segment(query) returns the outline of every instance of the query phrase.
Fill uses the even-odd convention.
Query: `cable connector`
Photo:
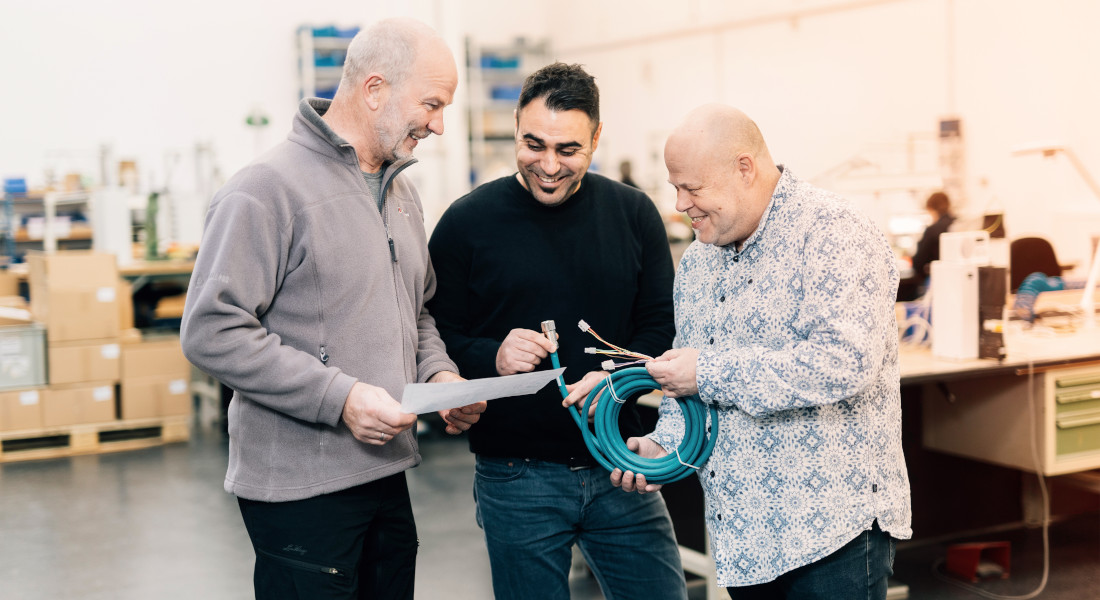
[[[556,331],[555,322],[552,320],[546,320],[541,322],[541,328],[543,333],[554,346],[556,351],[558,344],[558,337]]]
[[[589,324],[585,321],[583,319],[578,322],[578,326],[581,331],[584,332],[588,332],[590,328]]]
[[[587,347],[585,348],[584,349],[584,353],[587,354],[598,354],[597,348],[593,347]]]
[[[606,360],[601,363],[602,370],[608,371],[612,371],[616,369],[617,365],[611,360]]]

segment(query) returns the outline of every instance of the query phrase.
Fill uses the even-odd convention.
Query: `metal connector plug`
[[[597,349],[593,347],[587,347],[583,349],[586,354],[597,354]]]
[[[613,360],[606,360],[601,363],[602,370],[608,371],[612,371],[617,368]]]
[[[578,322],[578,326],[581,331],[584,332],[588,332],[590,328],[589,324],[587,324],[587,322],[582,319]]]
[[[556,352],[558,345],[558,336],[556,332],[555,322],[552,320],[543,320],[541,324],[542,333],[549,339],[554,346]]]

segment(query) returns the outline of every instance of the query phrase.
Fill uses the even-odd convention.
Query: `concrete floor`
[[[190,441],[142,450],[0,465],[0,600],[251,599],[251,574],[254,556],[234,498],[221,489],[228,455],[227,438],[217,426],[196,426]],[[427,438],[422,440],[423,465],[408,472],[421,543],[416,582],[416,598],[492,599],[489,563],[481,532],[474,520],[472,495],[473,459],[464,440]],[[594,579],[580,571],[571,584],[574,600],[603,598]]]
[[[233,497],[221,490],[227,456],[227,439],[216,425],[197,426],[189,442],[129,452],[0,465],[0,600],[244,599],[252,597],[251,580],[253,554]],[[463,439],[425,437],[422,442],[424,464],[408,473],[421,542],[417,573],[417,597],[481,600],[492,598],[488,563],[483,538],[474,521],[472,496],[473,459]],[[1044,599],[1088,600],[1100,595],[1100,515],[1094,512],[1052,527],[1053,569]],[[897,579],[909,585],[913,600],[974,598],[932,577],[931,565],[945,553],[946,543],[901,545],[895,567]],[[1013,577],[986,586],[1002,594],[1021,594],[1032,590],[1042,574],[1039,530],[1018,530],[987,537],[1013,540]],[[594,579],[582,573],[573,579],[573,600],[602,598]],[[693,587],[692,598],[703,598],[706,590]]]

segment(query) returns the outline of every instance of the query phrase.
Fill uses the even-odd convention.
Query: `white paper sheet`
[[[420,414],[465,406],[476,402],[506,397],[526,395],[537,392],[564,371],[564,367],[558,369],[491,378],[478,379],[461,382],[406,384],[401,401],[402,410],[407,413]]]

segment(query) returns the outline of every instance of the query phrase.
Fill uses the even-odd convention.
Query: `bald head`
[[[453,56],[442,37],[429,26],[415,19],[404,17],[381,20],[357,34],[349,46],[339,90],[351,90],[357,87],[372,73],[380,74],[391,86],[399,86],[409,77],[418,58],[422,56],[438,56],[443,53],[453,61]]]
[[[732,160],[739,154],[748,153],[758,161],[763,158],[771,164],[771,157],[758,127],[746,114],[735,108],[725,105],[712,103],[703,105],[691,111],[670,136],[666,144],[666,157],[670,150],[679,153],[689,153],[697,156],[726,161]]]
[[[738,244],[754,232],[780,177],[757,125],[742,112],[732,107],[718,104],[707,104],[692,110],[674,130],[665,144],[665,162],[669,172],[669,181],[677,190],[677,209],[691,217],[698,241],[719,245]]]
[[[359,157],[361,171],[375,173],[385,165],[411,156],[419,141],[432,134],[443,135],[443,109],[452,103],[457,84],[457,70],[453,55],[440,35],[422,22],[407,17],[382,20],[358,34],[349,45],[342,81],[333,100],[322,116],[334,132],[354,147]]]

